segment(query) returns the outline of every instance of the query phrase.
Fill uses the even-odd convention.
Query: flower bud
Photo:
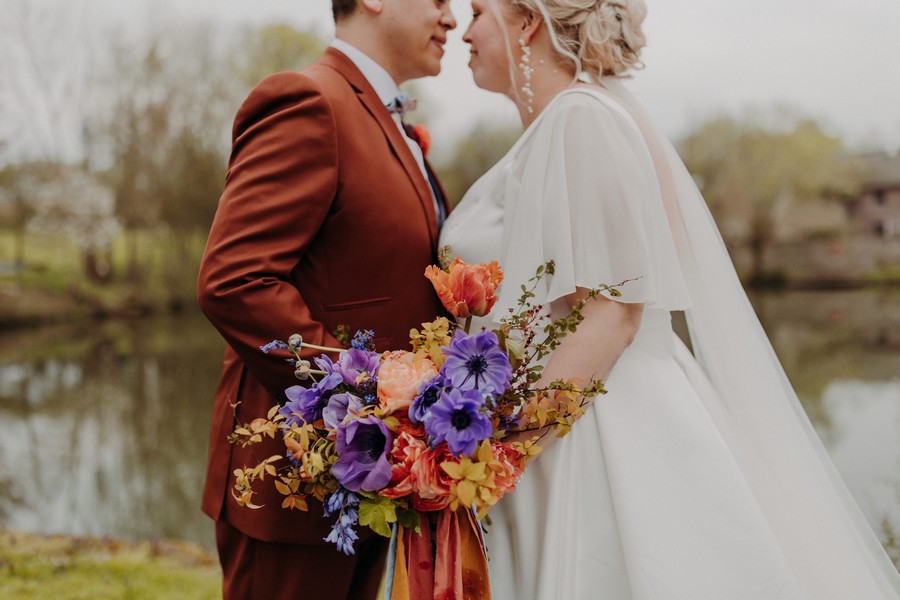
[[[290,336],[288,340],[288,344],[293,351],[299,351],[303,344],[302,337],[300,334],[295,333]]]
[[[300,360],[296,362],[294,374],[296,378],[303,381],[307,380],[310,376],[310,362],[306,360]]]

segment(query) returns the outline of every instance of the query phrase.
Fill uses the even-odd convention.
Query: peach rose
[[[411,471],[413,482],[413,506],[416,510],[425,511],[441,510],[450,504],[449,492],[453,480],[439,465],[445,461],[459,462],[459,457],[452,456],[446,444],[442,444],[436,449],[427,449],[421,452],[413,464]]]
[[[406,410],[414,399],[421,384],[437,375],[438,371],[435,365],[430,359],[423,357],[416,357],[413,353],[402,351],[384,353],[379,371],[377,393],[381,406],[387,414],[400,410]]]
[[[504,277],[496,260],[486,264],[470,265],[455,257],[447,272],[433,265],[426,268],[425,275],[432,283],[444,307],[456,318],[467,318],[471,316],[483,317],[488,314],[496,301],[495,291]]]

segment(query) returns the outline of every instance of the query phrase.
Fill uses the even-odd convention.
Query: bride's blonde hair
[[[571,62],[576,69],[576,76],[585,73],[598,80],[603,76],[619,76],[629,69],[641,68],[640,53],[645,44],[645,38],[641,26],[647,11],[644,0],[507,0],[512,10],[523,10],[543,17],[554,47],[561,57]]]

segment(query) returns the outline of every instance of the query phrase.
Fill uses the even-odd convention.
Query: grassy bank
[[[17,241],[12,232],[0,231],[0,330],[54,323],[80,321],[113,316],[135,316],[179,310],[194,307],[196,274],[206,236],[198,233],[188,237],[177,236],[165,231],[146,231],[116,239],[108,255],[101,258],[102,269],[105,273],[104,281],[93,281],[86,274],[83,252],[74,241],[35,235],[25,236],[21,265],[16,265]]]
[[[180,542],[144,542],[138,543],[58,536],[41,536],[0,530],[0,598],[26,598],[36,600],[144,600],[185,600],[221,598],[221,576],[217,562],[208,552],[196,546]]]

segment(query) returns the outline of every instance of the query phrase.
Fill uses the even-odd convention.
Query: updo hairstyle
[[[585,73],[598,80],[603,76],[619,76],[629,69],[642,67],[639,56],[646,42],[641,26],[647,11],[644,0],[509,0],[512,9],[524,10],[542,16],[548,27],[554,47],[560,55],[574,64],[577,74]]]

